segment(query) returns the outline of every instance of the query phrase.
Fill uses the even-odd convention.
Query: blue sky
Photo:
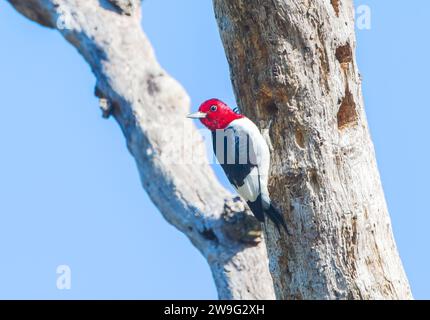
[[[180,299],[217,297],[209,269],[205,261],[184,236],[164,221],[141,188],[134,162],[128,153],[120,131],[112,119],[103,120],[93,95],[95,80],[88,67],[74,49],[55,32],[38,26],[19,15],[4,1],[0,1],[0,98],[0,298],[51,298],[55,299],[80,298]],[[372,30],[358,30],[358,60],[362,75],[366,108],[399,250],[416,298],[430,298],[429,211],[427,202],[430,158],[427,120],[430,116],[428,94],[430,65],[426,55],[430,48],[428,40],[430,1],[415,0],[412,7],[386,0],[354,2],[369,4],[372,11]],[[234,105],[227,64],[216,26],[210,0],[144,0],[143,25],[153,44],[161,64],[184,85],[196,106],[204,99],[216,96]],[[64,264],[70,266],[72,273],[72,290],[57,290],[56,285],[56,267]]]

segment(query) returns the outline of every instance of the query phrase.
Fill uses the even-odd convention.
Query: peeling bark
[[[232,81],[241,110],[268,132],[273,147],[270,186],[271,197],[282,210],[292,232],[291,236],[280,235],[270,226],[265,232],[277,297],[281,299],[410,299],[412,295],[396,247],[364,110],[360,79],[354,54],[355,50],[354,16],[352,0],[328,0],[320,1],[298,0],[249,1],[213,0],[216,16],[230,67]]]
[[[221,299],[271,299],[275,298],[272,278],[269,272],[266,248],[260,237],[261,229],[240,199],[235,199],[219,183],[207,163],[190,163],[180,157],[190,153],[188,149],[194,143],[193,154],[205,155],[203,142],[191,120],[184,119],[189,110],[189,99],[184,89],[161,68],[155,58],[153,50],[140,25],[140,1],[131,0],[8,0],[20,13],[44,26],[55,28],[76,48],[89,64],[97,80],[95,93],[100,98],[100,106],[105,117],[114,116],[126,138],[128,148],[136,161],[143,187],[166,219],[186,235],[208,260]]]

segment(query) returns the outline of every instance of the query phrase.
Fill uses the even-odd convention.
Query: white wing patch
[[[227,159],[227,163],[223,167],[231,183],[235,186],[238,193],[248,202],[255,202],[260,194],[262,197],[262,201],[268,199],[267,181],[270,164],[270,153],[268,145],[257,127],[248,118],[242,118],[232,122],[224,131],[227,141],[226,145]],[[217,136],[217,150],[222,150],[224,138],[220,139]],[[239,160],[235,172],[235,166],[229,167],[228,164],[234,164]],[[237,152],[240,159],[234,159],[236,152]],[[229,161],[229,155],[233,155],[232,161]],[[247,164],[251,171],[246,172]],[[224,155],[220,155],[220,159],[224,159]]]
[[[258,174],[258,168],[254,167],[251,171],[249,175],[245,178],[244,183],[243,185],[237,188],[237,190],[241,197],[248,201],[254,202],[256,200],[260,193],[260,178]]]

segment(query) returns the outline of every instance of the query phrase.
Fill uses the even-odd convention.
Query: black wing
[[[231,184],[237,188],[243,185],[245,179],[250,173],[253,168],[257,166],[253,160],[253,156],[252,145],[247,134],[240,134],[230,127],[224,130],[219,130],[216,132],[212,131],[213,147],[213,151],[227,176]]]

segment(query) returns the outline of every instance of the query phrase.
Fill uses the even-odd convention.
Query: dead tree
[[[272,143],[271,198],[281,207],[293,235],[280,237],[271,227],[266,234],[269,256],[277,297],[283,299],[406,299],[412,296],[395,243],[375,157],[374,149],[368,130],[361,89],[361,82],[355,58],[354,8],[352,0],[275,0],[271,1],[213,0],[217,20],[231,70],[231,76],[238,102],[244,113],[268,132]]]

